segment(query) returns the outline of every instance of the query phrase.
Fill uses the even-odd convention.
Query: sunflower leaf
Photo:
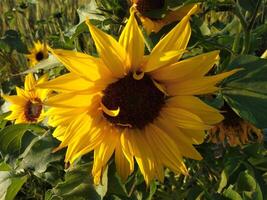
[[[0,131],[0,151],[7,152],[14,152],[20,149],[21,144],[21,140],[26,131],[28,130],[29,126],[30,125],[24,124],[18,124],[16,125],[11,125],[4,128]]]
[[[24,175],[23,176],[19,176],[13,173],[12,173],[11,169],[12,170],[10,166],[4,163],[0,163],[0,200],[13,200],[23,185],[27,180],[28,177]]]
[[[267,60],[263,59],[253,56],[246,55],[242,55],[237,57],[226,69],[229,70],[236,68],[242,68],[245,70],[242,70],[228,78],[224,83],[222,93],[227,103],[235,110],[238,115],[254,124],[260,128],[267,128],[267,103],[266,105],[267,97],[267,82],[266,78],[267,70]]]
[[[90,177],[90,172],[92,167],[92,163],[88,163],[80,165],[74,166],[70,168],[66,171],[65,178],[63,182],[61,182],[49,192],[47,199],[46,197],[47,200],[64,199],[66,200],[79,199],[83,200],[88,199],[100,200],[101,198],[100,196],[95,189],[92,183],[93,182],[92,177],[91,175]]]
[[[60,152],[56,153],[52,153],[52,151],[57,145],[56,141],[50,136],[43,136],[41,137],[37,137],[34,139],[32,141],[28,146],[24,152],[24,153],[20,155],[21,162],[20,163],[19,168],[24,169],[31,169],[36,176],[41,176],[42,173],[45,172],[49,164],[56,161],[59,161],[63,158],[60,154]]]

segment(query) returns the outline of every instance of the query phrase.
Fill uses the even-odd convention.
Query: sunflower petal
[[[88,89],[94,85],[93,82],[87,80],[82,78],[74,73],[71,72],[60,76],[54,79],[49,81],[50,82],[45,82],[37,84],[37,87],[42,88],[47,88],[52,89],[56,91],[76,91]]]
[[[145,65],[143,71],[146,72],[150,72],[156,69],[159,69],[163,67],[171,64],[175,62],[185,51],[185,50],[176,51],[175,49],[175,51],[161,52],[157,55],[159,56],[152,58],[154,59],[149,59],[147,63]]]
[[[185,79],[189,77],[191,78],[200,77],[204,75],[218,62],[219,58],[219,51],[213,51],[207,53],[192,57],[193,58],[186,59],[168,66],[163,67],[151,72],[151,76],[155,79],[159,81],[164,81],[171,82],[180,81]]]
[[[63,63],[68,70],[84,78],[89,81],[94,81],[100,79],[104,76],[104,77],[108,77],[109,72],[106,68],[105,70],[105,66],[100,59],[83,53],[68,50],[56,49],[49,49],[52,54],[61,62]]]
[[[173,123],[177,125],[177,127],[188,129],[197,130],[207,130],[211,128],[212,127],[208,125],[203,122],[200,117],[186,110],[179,108],[174,108],[164,107],[163,109],[162,107],[161,116],[164,117],[168,117]]]
[[[100,30],[94,26],[90,23],[89,18],[88,20],[87,18],[86,23],[88,26],[91,34],[96,46],[97,50],[97,51],[105,64],[111,72],[115,77],[121,77],[125,74],[126,54],[126,53],[123,47],[113,38],[109,35]]]
[[[198,98],[193,96],[176,96],[170,98],[166,101],[166,105],[168,105],[168,107],[181,108],[189,111],[200,117],[204,122],[211,125],[214,124],[218,123],[223,120],[223,115],[220,114],[219,111],[203,102]]]
[[[130,63],[131,68],[133,71],[137,71],[143,59],[144,51],[144,38],[141,31],[138,26],[137,22],[135,18],[133,9],[131,9],[131,12],[130,17],[123,31],[120,36],[119,41],[119,42],[124,48],[126,50],[128,59]]]
[[[24,84],[25,90],[30,91],[35,89],[36,81],[32,73],[28,73],[30,74],[26,75],[25,79],[25,83]]]
[[[119,175],[122,179],[124,181],[126,181],[127,177],[132,173],[132,170],[130,164],[128,160],[125,156],[122,150],[122,147],[120,142],[118,142],[116,147],[115,150],[115,158],[116,168]]]
[[[190,79],[180,82],[169,84],[166,87],[167,91],[169,95],[198,95],[210,93],[217,91],[219,89],[218,88],[214,86],[219,82],[235,73],[241,69],[236,69],[227,72],[212,76],[210,76],[194,79]]]

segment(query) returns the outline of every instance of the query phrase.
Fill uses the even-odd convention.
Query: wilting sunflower
[[[198,6],[198,4],[188,4],[180,7],[174,10],[170,10],[166,11],[166,14],[163,14],[163,16],[159,18],[155,18],[151,13],[158,13],[162,10],[165,10],[166,5],[167,1],[165,0],[131,0],[132,3],[136,9],[136,13],[143,25],[148,34],[152,32],[158,33],[163,27],[176,21],[178,21],[182,19],[193,7]],[[197,10],[199,9],[195,9],[195,13]]]
[[[241,118],[226,104],[225,104],[222,109],[223,114],[224,116],[224,120],[220,123],[213,127],[212,128],[209,132],[209,134],[207,140],[217,144],[221,143],[224,144],[228,144],[231,146],[236,146],[245,144],[253,142],[262,142],[263,138],[263,135],[262,130],[257,128],[253,125],[247,121]]]
[[[42,121],[44,117],[44,111],[42,102],[44,101],[47,96],[49,91],[48,89],[44,89],[36,88],[36,84],[40,84],[45,82],[47,80],[47,76],[46,75],[42,76],[39,80],[36,81],[33,75],[31,73],[26,76],[24,86],[24,90],[20,88],[16,87],[16,89],[17,95],[9,96],[7,95],[3,95],[3,98],[7,101],[11,103],[10,109],[12,113],[5,119],[10,120],[15,120],[15,124],[22,123],[33,123]]]
[[[30,50],[30,54],[27,55],[27,57],[30,67],[33,67],[34,66],[39,62],[43,60],[48,58],[49,56],[47,48],[47,45],[44,43],[40,43],[42,42],[38,41],[35,43],[34,41],[34,47]]]
[[[57,149],[67,147],[65,162],[73,163],[79,157],[94,150],[94,163],[92,171],[96,185],[100,182],[101,175],[113,154],[118,173],[124,180],[133,172],[135,159],[148,185],[154,177],[163,182],[164,176],[164,167],[169,167],[173,172],[187,174],[187,170],[182,158],[203,159],[192,145],[202,143],[205,135],[204,130],[210,129],[212,124],[219,122],[224,118],[217,110],[207,105],[194,95],[206,94],[218,90],[215,84],[236,71],[227,72],[212,76],[204,76],[218,60],[220,52],[214,51],[178,62],[186,48],[191,32],[189,21],[190,15],[194,10],[190,11],[173,30],[166,35],[154,48],[150,55],[144,55],[144,39],[134,16],[134,12],[132,8],[130,17],[118,41],[95,27],[88,20],[86,21],[100,57],[98,58],[82,53],[65,50],[50,50],[66,67],[71,72],[38,86],[44,88],[51,88],[61,93],[49,99],[46,104],[53,107],[48,112],[49,124],[57,127],[53,135],[62,142]]]

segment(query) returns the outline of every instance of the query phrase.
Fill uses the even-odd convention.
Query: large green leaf
[[[17,151],[20,147],[21,143],[21,140],[25,132],[28,130],[29,126],[30,125],[24,124],[19,124],[15,125],[11,125],[6,127],[0,131],[0,151],[7,152],[13,152]]]
[[[37,125],[29,124],[14,124],[16,125],[11,125],[6,127],[1,130],[0,131],[0,151],[2,151],[6,153],[11,153],[15,152],[20,149],[21,145],[21,141],[23,136],[26,132],[26,131],[31,130],[36,133],[40,133],[44,131],[44,129]]]
[[[243,118],[251,122],[261,129],[267,127],[267,76],[266,78],[267,70],[267,60],[256,57],[255,56],[243,55],[244,56],[239,56],[229,65],[227,69],[230,70],[236,68],[243,68],[243,70],[237,73],[226,80],[223,86],[222,94],[229,105]]]
[[[27,176],[25,175],[17,175],[10,170],[12,170],[8,165],[4,163],[0,163],[0,200],[13,200],[23,185],[27,180]]]
[[[25,54],[29,53],[26,46],[22,41],[18,32],[14,30],[7,30],[4,34],[4,35],[0,40],[6,44],[8,45],[11,50],[16,50],[20,53],[25,53]]]
[[[20,157],[21,161],[19,167],[23,169],[31,169],[36,176],[40,176],[43,172],[45,172],[49,164],[56,161],[60,161],[62,159],[62,155],[59,153],[52,153],[53,149],[57,146],[57,142],[49,135],[45,136],[41,136],[34,139],[29,145],[24,152]]]
[[[87,200],[99,200],[102,198],[101,197],[97,192],[94,187],[93,184],[92,176],[90,174],[92,167],[92,163],[86,163],[88,164],[84,164],[72,167],[66,171],[65,180],[57,185],[56,187],[49,191],[48,195],[47,193],[46,200],[55,200],[59,199],[70,200],[76,199]]]

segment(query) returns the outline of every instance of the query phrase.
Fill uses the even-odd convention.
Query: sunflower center
[[[35,56],[37,61],[39,61],[43,60],[44,56],[43,51],[42,53],[41,51],[37,53],[36,56]]]
[[[152,80],[149,76],[145,74],[141,80],[137,80],[133,78],[133,74],[129,73],[128,75],[114,83],[110,84],[103,92],[102,103],[110,110],[115,110],[120,108],[119,116],[114,117],[110,116],[103,112],[104,117],[110,122],[118,126],[127,126],[133,128],[137,128],[142,129],[148,124],[152,122],[158,116],[161,109],[165,102],[165,96],[155,85]]]
[[[25,107],[25,116],[28,121],[32,121],[33,122],[37,121],[37,119],[38,119],[40,115],[42,110],[42,106],[41,101],[39,98],[36,98],[32,101],[28,101]]]

